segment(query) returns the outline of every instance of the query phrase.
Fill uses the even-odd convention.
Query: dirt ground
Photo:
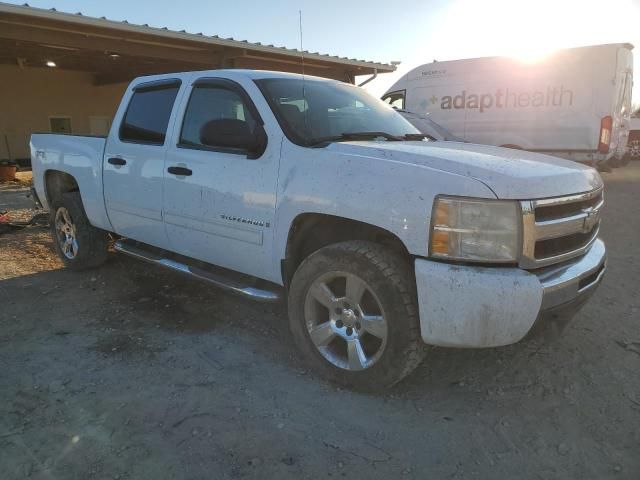
[[[607,186],[602,234],[609,247],[609,271],[600,289],[563,335],[550,341],[539,339],[499,349],[477,351],[434,349],[416,373],[384,395],[365,395],[342,390],[312,375],[300,361],[287,336],[285,306],[254,304],[179,276],[115,254],[102,269],[79,274],[64,270],[52,251],[47,231],[36,226],[0,236],[0,478],[79,479],[365,478],[369,480],[401,478],[466,479],[640,479],[640,470],[640,188],[640,162],[604,175]],[[8,189],[0,189],[0,205],[10,197]]]

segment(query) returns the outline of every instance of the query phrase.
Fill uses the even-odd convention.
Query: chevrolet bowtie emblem
[[[587,233],[591,232],[597,224],[599,220],[599,210],[592,207],[585,209],[583,209],[583,213],[586,215],[583,221],[582,232]]]

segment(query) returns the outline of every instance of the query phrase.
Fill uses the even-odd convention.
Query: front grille
[[[564,237],[554,238],[546,240],[537,241],[535,247],[535,259],[541,259],[548,258],[556,255],[560,255],[568,253],[580,248],[589,243],[594,238],[594,231],[586,233],[578,233]]]
[[[553,204],[545,206],[540,206],[535,209],[535,218],[537,222],[553,220],[578,214],[584,209],[595,207],[602,202],[602,191],[600,194],[588,199],[580,201],[561,204]]]
[[[600,212],[603,205],[603,193],[601,188],[590,192],[564,197],[521,202],[524,223],[523,256],[519,266],[528,269],[534,269],[561,262],[585,253],[598,236],[600,221]]]

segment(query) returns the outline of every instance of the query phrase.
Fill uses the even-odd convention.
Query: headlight
[[[463,261],[474,261],[492,263],[511,263],[517,261],[520,251],[520,217],[519,206],[516,201],[508,201],[446,197],[437,197],[434,203],[432,215],[430,242],[430,255],[434,258]]]

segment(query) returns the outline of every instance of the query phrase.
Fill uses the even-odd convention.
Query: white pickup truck
[[[315,77],[262,71],[220,70],[136,78],[127,89],[107,138],[34,133],[31,143],[35,190],[42,204],[50,209],[54,244],[67,267],[82,269],[103,264],[112,238],[115,250],[194,276],[255,300],[272,301],[287,296],[291,333],[304,356],[327,378],[356,388],[378,389],[394,384],[416,367],[426,351],[424,344],[454,347],[497,347],[522,340],[536,323],[569,317],[601,281],[605,268],[605,247],[598,235],[604,188],[596,170],[568,161],[529,152],[463,143],[430,141],[390,107],[355,86]]]

